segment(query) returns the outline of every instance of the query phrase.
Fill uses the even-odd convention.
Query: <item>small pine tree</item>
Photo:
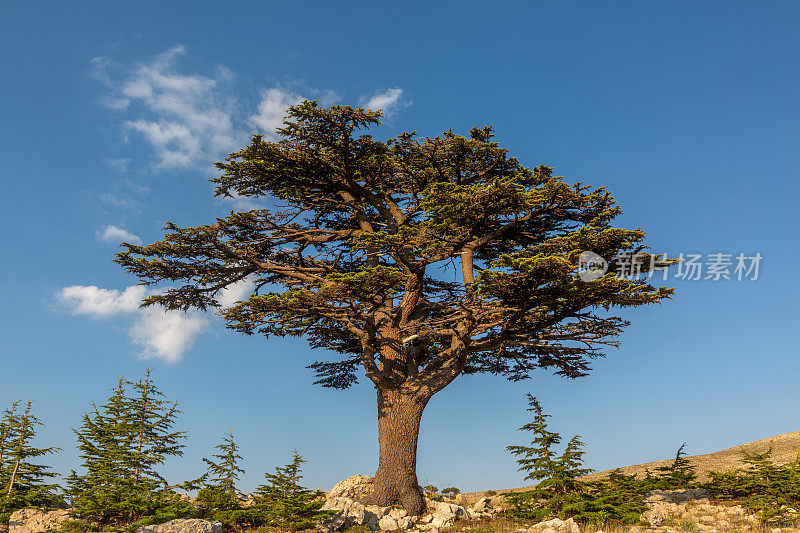
[[[239,467],[239,463],[243,458],[238,454],[239,448],[235,441],[234,434],[231,432],[224,436],[222,444],[216,446],[216,449],[220,450],[220,454],[214,454],[212,457],[219,460],[218,463],[203,457],[203,461],[208,465],[208,474],[211,485],[219,486],[227,493],[231,495],[237,495],[236,483],[239,479],[239,474],[243,474],[246,472]]]
[[[197,499],[208,511],[209,516],[224,523],[231,524],[238,522],[243,518],[248,519],[252,517],[235,512],[242,509],[236,486],[240,474],[246,473],[243,469],[239,467],[239,462],[243,459],[239,453],[239,448],[235,441],[234,433],[230,432],[223,437],[223,442],[215,447],[220,453],[212,455],[212,459],[203,458],[204,462],[208,465],[207,472],[203,477],[203,488],[198,492]]]
[[[507,495],[516,515],[522,518],[537,519],[552,515],[563,515],[566,509],[575,502],[578,495],[586,490],[587,485],[577,479],[594,471],[583,467],[584,444],[577,435],[570,440],[561,456],[556,456],[553,446],[561,442],[560,434],[547,430],[547,419],[550,415],[545,414],[538,400],[528,393],[529,410],[535,413],[534,420],[518,429],[522,431],[531,431],[534,436],[530,446],[508,446],[507,450],[518,457],[519,471],[527,472],[525,480],[542,480],[533,490]]]
[[[68,493],[78,516],[102,523],[125,521],[130,516],[128,503],[135,493],[133,481],[132,457],[133,434],[131,430],[128,409],[128,382],[121,376],[104,405],[98,406],[92,401],[91,409],[83,414],[80,429],[73,429],[78,441],[78,448],[85,473],[79,476],[74,470],[68,478]]]
[[[555,452],[550,448],[560,443],[561,437],[558,433],[547,431],[547,420],[551,415],[545,414],[540,404],[536,398],[529,393],[525,395],[529,404],[527,411],[535,412],[534,420],[517,429],[521,431],[529,431],[533,433],[534,437],[530,446],[513,445],[506,447],[508,451],[519,458],[517,462],[519,466],[518,471],[526,472],[525,480],[537,481],[550,477],[553,471],[555,458]]]
[[[60,451],[58,447],[37,448],[32,443],[36,433],[36,428],[44,425],[32,412],[34,402],[27,402],[23,411],[18,413],[20,401],[13,403],[5,410],[0,418],[0,488],[0,523],[5,523],[12,512],[25,507],[46,507],[56,504],[58,485],[46,481],[56,475],[48,466],[33,462],[37,458]]]
[[[180,515],[184,511],[165,510],[176,504],[176,495],[156,470],[169,456],[182,456],[184,433],[172,430],[178,411],[176,402],[167,402],[151,378],[151,373],[148,368],[140,381],[132,382],[120,377],[107,402],[99,407],[93,402],[90,411],[84,413],[80,429],[73,430],[76,435],[85,473],[81,476],[74,472],[68,478],[69,493],[77,516],[102,524],[125,524],[161,513],[167,518]]]
[[[313,528],[319,519],[330,514],[319,510],[325,502],[320,498],[324,493],[310,490],[301,486],[301,465],[306,462],[296,450],[294,450],[292,461],[283,467],[276,467],[274,474],[265,474],[267,482],[256,489],[260,509],[267,525],[295,531]]]
[[[690,488],[697,477],[695,468],[688,459],[685,458],[686,454],[684,450],[686,442],[677,449],[676,456],[671,465],[656,467],[658,482],[657,481],[658,488],[665,489],[669,489]]]
[[[10,473],[11,469],[8,464],[13,442],[15,438],[17,410],[21,401],[19,400],[12,403],[4,410],[0,416],[0,495],[3,488],[8,486],[10,479]]]

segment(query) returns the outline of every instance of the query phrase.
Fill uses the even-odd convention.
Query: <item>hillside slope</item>
[[[696,468],[700,481],[708,481],[708,471],[729,471],[742,466],[740,449],[750,452],[763,452],[772,444],[773,448],[772,459],[777,464],[785,464],[795,459],[800,452],[800,431],[796,431],[762,439],[711,453],[699,455],[685,456]],[[620,467],[621,472],[628,475],[644,476],[647,469],[654,473],[656,467],[670,465],[675,457],[671,458],[642,464]],[[587,481],[600,479],[608,476],[613,470],[605,470],[582,478]],[[521,491],[532,489],[533,485],[506,490]]]

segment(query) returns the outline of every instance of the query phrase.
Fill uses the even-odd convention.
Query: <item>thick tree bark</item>
[[[416,471],[417,444],[422,414],[428,398],[417,395],[394,390],[382,390],[378,388],[378,399],[379,466],[374,478],[374,491],[362,500],[365,504],[387,506],[399,503],[411,515],[422,515],[425,510],[424,494],[417,480]]]

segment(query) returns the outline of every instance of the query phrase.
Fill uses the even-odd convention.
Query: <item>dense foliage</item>
[[[669,465],[657,468],[655,476],[649,472],[643,479],[625,475],[617,470],[604,480],[588,482],[579,479],[593,471],[583,467],[584,444],[577,435],[570,439],[561,455],[556,455],[552,447],[562,442],[560,434],[547,429],[547,416],[535,397],[528,394],[529,410],[535,413],[533,420],[519,429],[532,432],[534,437],[530,446],[508,446],[508,450],[518,458],[519,470],[526,472],[526,480],[542,480],[531,490],[505,494],[512,507],[512,514],[519,518],[539,520],[550,517],[573,518],[578,521],[603,524],[608,521],[635,523],[639,521],[640,514],[646,510],[643,501],[648,492],[659,489],[666,490],[693,487],[696,476],[693,467],[685,458],[684,445],[680,447],[673,462]]]
[[[772,445],[766,451],[759,453],[742,450],[742,460],[747,466],[732,472],[718,473],[711,473],[711,481],[704,486],[721,499],[737,499],[746,507],[757,514],[762,521],[782,525],[798,522],[800,507],[800,452],[794,461],[783,465],[775,465],[771,458]]]
[[[68,480],[68,493],[79,517],[101,524],[125,524],[156,515],[175,516],[191,514],[191,509],[182,502],[157,470],[167,458],[182,455],[184,433],[172,430],[178,413],[177,402],[167,401],[152,380],[151,372],[148,368],[141,379],[135,382],[119,378],[106,403],[100,406],[92,403],[92,408],[83,415],[81,427],[75,430],[82,461],[82,474],[72,473]]]
[[[20,411],[21,401],[16,401],[3,411],[0,420],[0,523],[5,523],[13,511],[27,507],[47,507],[59,504],[56,484],[48,481],[56,475],[45,465],[39,464],[38,458],[61,450],[55,447],[38,448],[32,444],[37,428],[44,424],[32,413],[33,403],[29,401]]]
[[[508,451],[518,457],[519,470],[526,473],[525,480],[541,480],[533,490],[506,494],[509,501],[514,507],[514,514],[520,518],[539,519],[551,516],[571,515],[570,507],[573,503],[574,497],[583,493],[586,489],[585,484],[577,479],[594,471],[582,467],[583,443],[577,435],[570,440],[562,454],[557,456],[552,448],[561,442],[560,434],[547,430],[547,419],[550,415],[545,414],[538,400],[528,393],[528,410],[534,413],[533,420],[519,428],[520,431],[529,431],[534,435],[530,446],[519,445],[507,446]]]
[[[293,531],[312,528],[319,518],[326,516],[331,513],[320,510],[324,503],[324,493],[307,489],[300,485],[301,475],[301,465],[306,462],[295,449],[291,462],[283,467],[276,467],[275,472],[265,474],[266,482],[255,490],[259,508],[263,509],[265,521],[269,525],[285,530]]]
[[[206,510],[206,517],[231,525],[237,523],[237,512],[242,509],[242,503],[236,485],[240,475],[245,472],[239,465],[242,458],[239,454],[239,448],[235,441],[234,433],[230,432],[223,437],[223,442],[215,447],[220,452],[213,455],[212,459],[202,458],[207,465],[207,473],[203,476],[200,489],[197,495],[197,500]]]
[[[313,528],[318,521],[330,513],[319,510],[325,502],[321,497],[324,493],[309,490],[300,485],[302,465],[305,461],[295,449],[291,463],[281,467],[276,467],[275,472],[265,474],[267,482],[257,488],[254,494],[247,498],[240,494],[235,485],[239,473],[245,473],[239,466],[240,456],[233,434],[229,433],[217,447],[220,453],[213,456],[217,460],[204,459],[208,466],[208,471],[202,481],[202,489],[198,492],[197,501],[203,508],[203,517],[221,522],[231,528],[241,528],[267,526],[293,531]]]
[[[76,520],[68,523],[66,531],[134,531],[142,526],[188,517],[217,520],[234,529],[265,526],[291,531],[311,528],[330,512],[320,510],[323,504],[322,493],[301,487],[303,457],[295,450],[290,463],[264,475],[267,480],[247,499],[240,493],[236,485],[243,470],[240,466],[242,457],[232,431],[225,435],[210,458],[204,458],[208,471],[200,478],[171,486],[159,472],[167,458],[182,456],[186,434],[173,429],[179,412],[177,401],[167,401],[153,380],[151,371],[147,369],[137,382],[120,377],[102,405],[94,404],[83,414],[81,427],[74,429],[82,462],[80,473],[73,471],[66,479],[68,497]],[[43,425],[32,412],[31,401],[21,410],[19,401],[11,404],[0,417],[0,524],[7,523],[12,512],[24,508],[50,508],[64,504],[58,485],[47,481],[57,474],[34,459],[60,450],[54,447],[38,448],[32,444],[36,427]],[[185,491],[198,490],[195,500],[189,499]]]

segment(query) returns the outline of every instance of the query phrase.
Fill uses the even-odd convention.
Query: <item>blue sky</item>
[[[165,468],[172,481],[195,477],[222,434],[230,429],[238,436],[246,461],[243,488],[251,490],[274,465],[286,463],[294,446],[307,458],[306,484],[324,488],[354,473],[373,473],[378,463],[374,390],[366,382],[346,392],[319,389],[304,366],[326,354],[311,352],[302,341],[243,338],[224,329],[212,315],[170,316],[136,310],[137,282],[110,261],[121,239],[158,240],[164,221],[196,226],[245,205],[211,198],[212,163],[243,144],[252,132],[272,133],[285,107],[301,98],[385,108],[388,117],[376,136],[388,137],[406,129],[433,136],[449,128],[462,133],[473,125],[494,124],[499,141],[526,165],[549,164],[569,180],[610,187],[625,211],[620,225],[645,229],[654,252],[763,255],[757,280],[666,280],[678,289],[674,302],[624,313],[632,325],[589,377],[570,382],[544,373],[514,385],[494,376],[464,376],[432,400],[424,415],[418,467],[420,481],[472,490],[521,486],[522,480],[504,446],[526,439],[514,430],[526,421],[524,392],[538,395],[556,431],[584,436],[589,467],[601,469],[670,457],[683,441],[690,453],[700,453],[799,429],[797,376],[800,370],[796,339],[799,255],[796,243],[800,115],[800,5],[794,2],[514,2],[499,4],[469,1],[428,3],[372,2],[226,3],[7,2],[0,23],[0,181],[0,300],[0,403],[31,398],[46,425],[40,442],[65,448],[51,463],[62,473],[78,465],[71,431],[92,399],[100,401],[119,374],[133,377],[150,364],[164,393],[182,402],[181,427],[190,433],[186,455]]]

